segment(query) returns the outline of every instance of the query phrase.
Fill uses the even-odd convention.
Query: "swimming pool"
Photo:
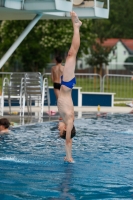
[[[11,134],[0,139],[0,199],[15,200],[21,199],[26,200],[44,200],[42,199],[53,200],[59,199],[60,200],[97,199],[102,200],[133,199],[133,115],[127,114],[113,114],[102,118],[98,118],[94,115],[83,115],[83,118],[75,120],[75,123],[77,131],[77,135],[73,141],[73,157],[76,163],[72,164],[63,161],[65,153],[64,146],[64,141],[58,137],[57,123],[56,121],[52,122],[38,123],[31,126],[22,126],[12,130]]]

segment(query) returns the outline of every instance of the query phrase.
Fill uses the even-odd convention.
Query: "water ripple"
[[[33,199],[48,199],[61,199],[65,200],[70,199],[74,200],[81,199],[116,199],[133,199],[133,175],[132,171],[133,167],[133,158],[132,154],[133,150],[133,115],[117,114],[113,115],[108,115],[103,118],[98,118],[94,116],[90,118],[85,117],[81,119],[77,119],[75,123],[77,134],[73,141],[73,157],[76,162],[74,164],[70,164],[63,161],[65,155],[64,140],[60,139],[57,128],[57,122],[51,122],[35,124],[31,126],[23,126],[13,129],[9,135],[3,136],[0,137],[0,186],[0,199]]]

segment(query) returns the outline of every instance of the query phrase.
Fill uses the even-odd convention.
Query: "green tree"
[[[73,31],[71,20],[40,20],[24,40],[13,54],[9,60],[8,62],[10,66],[17,62],[18,63],[22,63],[23,67],[25,71],[41,71],[44,67],[45,69],[46,65],[50,60],[50,55],[55,55],[59,53],[63,55],[67,52],[70,47]],[[0,28],[0,35],[2,39],[0,49],[1,54],[4,54],[21,33],[27,25],[28,25],[29,21],[3,21]],[[83,52],[87,52],[88,47],[91,42],[95,39],[95,35],[90,32],[92,24],[91,21],[87,20],[83,20],[83,24],[81,28],[81,46],[79,52],[79,56]]]
[[[128,70],[132,72],[133,72],[133,57],[131,56],[127,58],[126,59],[124,63],[124,67]]]
[[[124,1],[118,0],[110,0],[110,10],[109,19],[102,19],[92,20],[93,25],[91,31],[97,34],[97,37],[100,38],[101,41],[107,38],[133,38],[132,28],[133,26],[133,14],[132,10],[133,6],[133,1],[125,0]]]
[[[110,52],[111,48],[107,47],[103,47],[101,43],[95,42],[90,48],[90,54],[88,58],[87,59],[87,63],[93,67],[96,67],[97,70],[102,77],[102,67],[104,63],[106,67],[107,66],[110,60],[109,60],[108,56]]]
[[[91,54],[87,61],[90,65],[96,67],[98,70],[98,67],[101,75],[102,73],[102,64],[104,63],[107,65],[109,61],[108,59],[108,55],[109,55],[111,49],[103,47],[102,44],[107,38],[133,38],[132,30],[133,24],[133,14],[132,9],[133,5],[133,1],[126,0],[122,2],[120,0],[114,1],[116,0],[111,0],[110,3],[110,12],[109,19],[93,19],[92,21],[91,32],[94,32],[100,40],[101,45],[96,43],[92,44],[90,48]],[[94,47],[95,45],[95,49]]]

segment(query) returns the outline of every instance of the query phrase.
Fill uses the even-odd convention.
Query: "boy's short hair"
[[[71,132],[71,138],[73,138],[76,134],[76,130],[74,124]],[[63,133],[60,137],[64,139],[66,139],[66,131],[63,131]]]
[[[58,63],[62,63],[62,59],[63,60],[61,56],[60,57],[59,55],[55,57],[55,59],[57,62]]]
[[[0,125],[2,125],[6,128],[9,128],[10,124],[9,120],[6,118],[1,118],[0,121]]]

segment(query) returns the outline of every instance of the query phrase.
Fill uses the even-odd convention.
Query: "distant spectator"
[[[56,98],[57,100],[58,98],[61,85],[61,77],[63,73],[64,66],[62,64],[62,57],[58,56],[57,55],[55,59],[56,65],[52,67],[51,72],[51,78],[53,83],[54,91]]]
[[[0,134],[9,133],[9,129],[10,123],[8,119],[6,118],[1,118],[0,121]]]

